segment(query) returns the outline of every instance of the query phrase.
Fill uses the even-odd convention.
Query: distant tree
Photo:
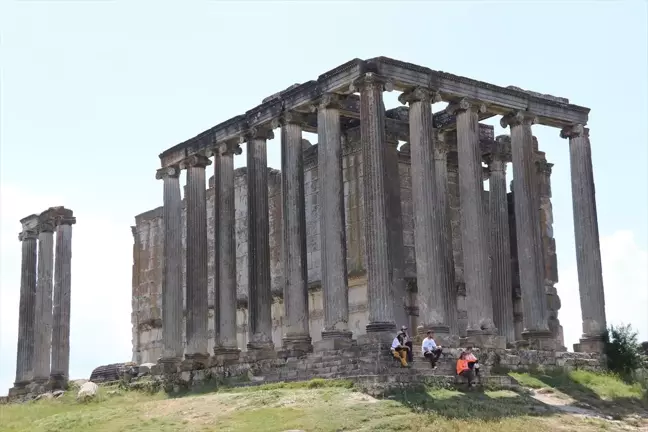
[[[641,350],[642,348],[637,341],[637,332],[632,329],[631,325],[620,326],[611,326],[608,330],[605,352],[607,359],[607,365],[609,370],[620,375],[623,379],[630,380],[633,375],[633,372],[643,366],[643,360]]]

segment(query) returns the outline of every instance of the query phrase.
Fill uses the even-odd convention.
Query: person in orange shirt
[[[474,378],[475,378],[473,370],[469,366],[469,362],[466,358],[467,356],[465,352],[462,352],[457,362],[456,367],[456,371],[457,375],[464,377],[468,382],[468,388],[472,388],[474,385]]]
[[[466,359],[468,362],[468,367],[472,370],[473,370],[476,377],[479,378],[480,375],[479,364],[478,360],[472,351],[472,346],[468,346],[465,352],[466,354]]]

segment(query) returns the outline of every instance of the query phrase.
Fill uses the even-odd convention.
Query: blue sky
[[[382,55],[505,86],[510,85],[569,98],[571,102],[591,108],[590,123],[609,322],[631,322],[648,341],[648,273],[647,84],[647,10],[645,2],[410,2],[364,1],[352,2],[90,1],[11,1],[0,5],[0,119],[1,241],[0,280],[0,395],[14,380],[20,262],[19,219],[53,205],[72,207],[78,220],[73,236],[71,376],[85,378],[96,365],[130,360],[130,308],[133,216],[161,204],[162,185],[154,177],[161,151],[260,103],[263,98],[298,82],[307,81],[354,57],[368,58]],[[567,143],[555,128],[535,127],[534,132],[549,161],[555,164],[552,178],[554,214],[563,306],[560,316],[568,343],[576,342],[581,330],[576,277]],[[269,144],[269,165],[279,168],[278,138]],[[385,96],[387,108],[397,106],[396,92]]]

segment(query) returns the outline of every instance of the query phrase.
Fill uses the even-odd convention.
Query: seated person
[[[408,352],[407,359],[408,363],[413,361],[413,345],[411,337],[409,336],[407,332],[408,328],[404,325],[403,325],[400,330],[403,336],[403,345],[407,347],[408,347]]]
[[[404,341],[403,336],[401,332],[399,332],[392,342],[391,351],[394,357],[400,361],[402,367],[408,367],[407,358],[408,347],[404,345]]]
[[[422,345],[422,353],[425,358],[429,360],[432,368],[436,370],[436,364],[442,352],[442,347],[436,344],[434,337],[434,332],[430,330],[427,333],[427,337],[423,340]]]
[[[457,359],[456,369],[457,375],[464,377],[468,382],[468,388],[472,388],[474,386],[474,382],[475,376],[473,371],[468,365],[468,360],[466,360],[466,353],[462,352],[458,360]]]
[[[466,352],[465,350],[466,358],[467,362],[468,360],[468,367],[472,370],[473,370],[476,376],[479,377],[479,365],[478,360],[472,351],[472,347],[467,347]]]

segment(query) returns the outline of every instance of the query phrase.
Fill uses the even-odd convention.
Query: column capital
[[[575,124],[577,125],[568,126],[564,128],[560,131],[560,137],[564,139],[568,139],[577,138],[582,136],[589,137],[589,129],[580,124]]]
[[[279,127],[291,124],[297,125],[303,128],[306,123],[306,119],[304,114],[294,111],[287,111],[282,113],[279,117],[272,120],[271,125],[273,129]]]
[[[532,125],[537,123],[537,117],[533,113],[526,111],[519,110],[515,110],[505,115],[501,118],[500,123],[501,127],[503,128],[521,125]]]
[[[19,241],[37,239],[38,235],[38,231],[35,229],[26,229],[28,230],[23,230],[18,236]]]
[[[76,224],[76,218],[73,216],[63,215],[65,216],[61,216],[56,219],[56,224],[57,226],[66,225],[71,225]]]
[[[311,111],[314,112],[321,109],[340,109],[340,105],[345,96],[335,93],[324,93],[311,107]]]
[[[274,133],[270,124],[265,126],[261,126],[253,127],[248,129],[241,135],[239,140],[239,144],[253,140],[269,140],[274,138]]]
[[[478,113],[482,113],[486,112],[486,105],[482,102],[465,98],[463,98],[458,101],[449,103],[445,110],[451,115],[456,115],[461,112],[472,110]]]
[[[373,88],[377,87],[389,92],[393,90],[394,87],[392,82],[385,77],[376,74],[372,72],[368,72],[363,76],[358,78],[351,83],[349,90],[352,92],[361,91],[367,88]]]
[[[545,158],[540,158],[542,159],[538,159],[535,163],[537,167],[539,173],[546,175],[546,176],[550,176],[552,172],[553,163],[549,163]]]
[[[423,102],[430,103],[441,102],[442,100],[440,93],[435,90],[430,89],[423,87],[416,87],[402,93],[398,99],[401,104],[405,105],[410,104],[414,102]]]
[[[180,163],[180,169],[197,168],[204,168],[208,166],[212,163],[210,159],[203,155],[197,154],[188,157]]]
[[[39,220],[39,224],[37,228],[38,234],[48,232],[52,233],[54,230],[56,225],[54,220],[47,215],[47,217]]]
[[[174,178],[178,178],[180,174],[180,170],[177,166],[173,165],[175,166],[169,166],[161,168],[156,171],[156,179],[159,180],[167,177]]]
[[[232,140],[231,141],[219,143],[218,145],[213,148],[213,154],[216,156],[234,156],[242,154],[242,150],[238,141]]]
[[[442,160],[446,162],[449,149],[447,144],[441,137],[444,135],[440,133],[433,147],[434,151],[433,158],[434,156],[434,160]]]
[[[511,161],[511,138],[507,135],[499,135],[491,144],[489,154],[486,154],[485,161],[488,165],[488,167],[491,172],[496,171],[506,171],[506,164]]]

